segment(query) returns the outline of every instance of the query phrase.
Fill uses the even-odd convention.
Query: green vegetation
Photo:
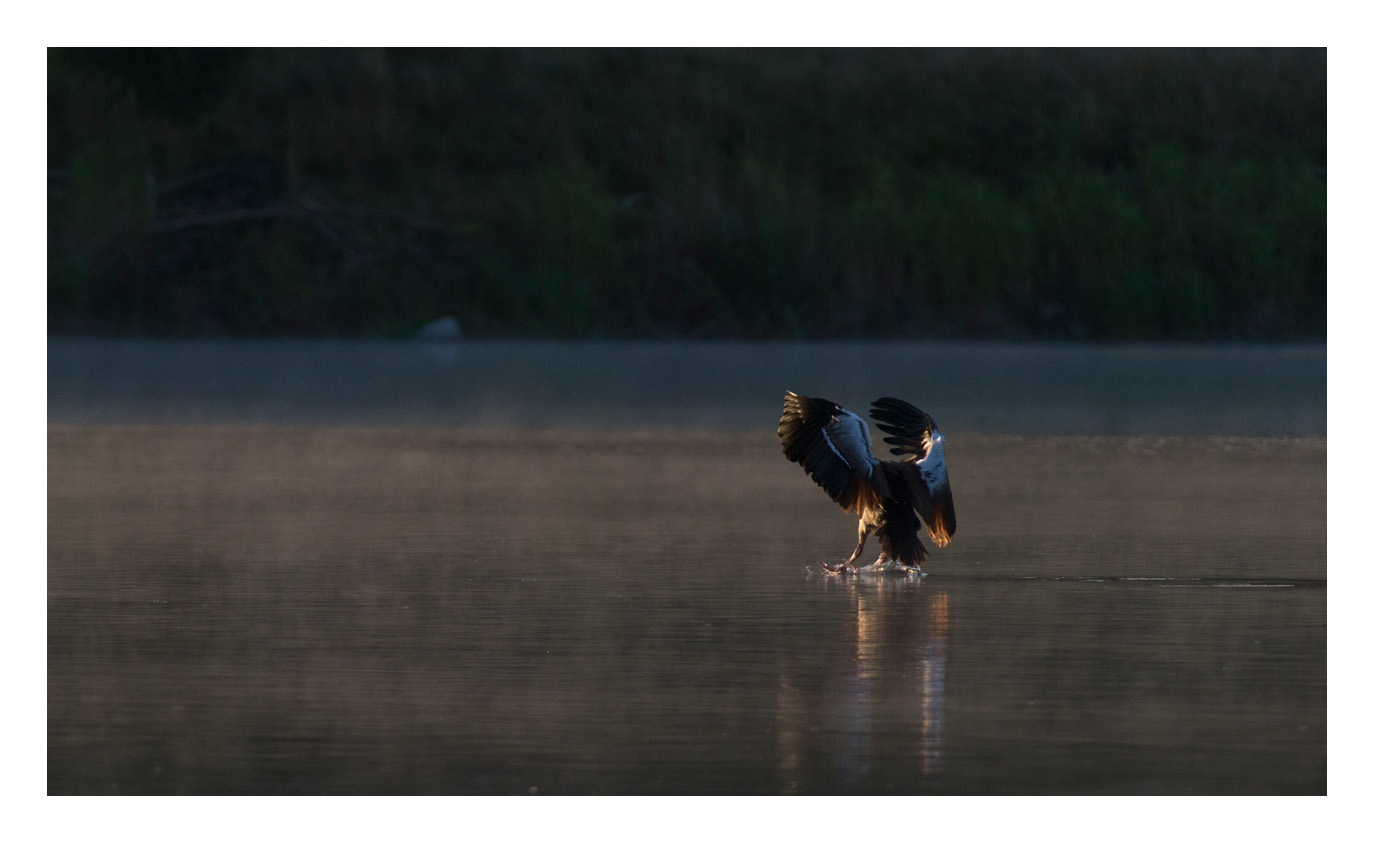
[[[1326,336],[1326,55],[1324,50],[158,50],[52,50],[49,55],[49,327],[52,333],[401,336],[452,313],[470,336],[823,338],[939,336],[1282,339]]]

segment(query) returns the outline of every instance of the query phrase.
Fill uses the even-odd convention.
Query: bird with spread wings
[[[891,561],[920,573],[928,552],[920,541],[918,515],[938,547],[947,546],[957,526],[944,455],[945,439],[928,414],[897,398],[880,398],[872,403],[872,414],[897,460],[884,462],[873,454],[868,426],[860,417],[831,401],[787,392],[778,432],[786,458],[796,463],[846,512],[859,515],[858,542],[850,558],[838,566],[822,565],[834,572],[859,570],[855,564],[869,536],[876,533],[883,550],[874,567],[881,567]]]

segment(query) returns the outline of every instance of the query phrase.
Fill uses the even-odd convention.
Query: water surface
[[[897,575],[826,576],[815,563],[848,555],[855,525],[781,454],[769,425],[743,430],[316,425],[63,424],[49,426],[48,785],[51,793],[1316,793],[1326,792],[1326,443],[1324,438],[1033,435],[946,431],[960,528],[952,545],[934,552],[926,579]]]

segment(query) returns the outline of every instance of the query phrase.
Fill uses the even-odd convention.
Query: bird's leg
[[[837,568],[829,569],[832,571],[841,571],[854,570],[854,562],[859,557],[863,550],[868,535],[871,529],[867,522],[861,521],[859,527],[857,544],[853,552],[847,560]]]
[[[859,542],[854,551],[846,561],[836,566],[829,565],[824,562],[818,563],[824,568],[832,572],[843,572],[855,569],[854,562],[862,552],[865,540],[864,536],[862,533]]]

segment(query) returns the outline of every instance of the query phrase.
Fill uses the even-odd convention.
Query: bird
[[[850,558],[838,566],[822,564],[830,572],[858,571],[856,563],[870,534],[876,534],[883,549],[874,567],[893,561],[918,574],[929,553],[918,537],[921,519],[936,546],[946,547],[956,531],[956,519],[945,459],[945,438],[930,415],[900,399],[885,397],[872,402],[872,414],[897,460],[881,460],[873,454],[868,424],[856,414],[827,399],[810,397],[787,391],[778,430],[785,458],[799,465],[845,512],[859,515],[858,542]]]

